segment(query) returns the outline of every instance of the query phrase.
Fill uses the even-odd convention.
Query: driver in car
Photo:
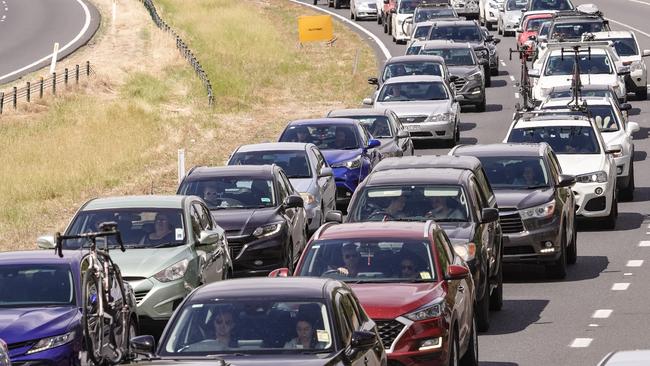
[[[336,269],[339,274],[349,277],[358,277],[359,272],[363,272],[362,270],[364,266],[361,261],[361,257],[359,253],[355,244],[349,243],[342,246],[342,258],[345,265]]]
[[[431,198],[431,208],[425,215],[426,218],[431,218],[439,220],[451,219],[455,219],[462,220],[466,218],[462,211],[458,208],[458,204],[453,198],[449,197],[440,196],[436,196]]]
[[[203,198],[206,203],[210,204],[215,205],[219,204],[221,200],[218,198],[218,194],[217,187],[214,185],[206,185],[203,190],[202,198]]]

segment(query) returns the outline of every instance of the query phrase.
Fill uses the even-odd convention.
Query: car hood
[[[596,154],[556,154],[562,168],[563,173],[567,174],[578,175],[603,170],[608,173],[610,172],[606,168],[606,158],[604,155]]]
[[[123,277],[142,277],[147,278],[152,276],[162,270],[186,258],[191,258],[192,252],[188,244],[179,246],[166,248],[129,248],[124,252],[117,250],[113,250],[110,254],[113,261],[120,267]]]
[[[64,334],[72,328],[71,324],[76,321],[80,321],[80,310],[73,306],[60,306],[62,307],[14,308],[0,308],[0,334],[3,340],[10,345],[16,343],[58,335]]]
[[[606,146],[617,144],[623,145],[626,141],[627,134],[622,130],[617,130],[619,131],[605,132],[601,132],[604,141]]]
[[[399,117],[429,115],[436,113],[445,113],[451,110],[449,100],[441,100],[439,101],[422,101],[402,102],[398,102],[376,103],[376,108],[389,108],[395,112]]]
[[[547,188],[543,189],[537,189],[533,190],[521,189],[498,189],[494,190],[498,206],[503,208],[508,207],[519,209],[524,209],[540,205],[550,201],[552,199],[554,191],[552,188]]]
[[[363,149],[359,149],[349,150],[321,150],[325,158],[329,165],[333,165],[338,163],[347,161],[352,160],[356,158],[361,155]]]
[[[289,178],[290,182],[296,191],[301,192],[310,192],[310,188],[313,182],[312,178]]]
[[[456,66],[448,66],[448,69],[451,75],[453,75],[466,78],[468,76],[475,73],[476,72],[482,70],[477,66],[465,66],[460,65]]]
[[[340,364],[342,354],[340,353],[320,354],[308,355],[294,354],[258,355],[241,353],[231,356],[227,355],[218,355],[226,361],[226,366],[272,366],[281,364],[287,366],[327,366]],[[148,366],[170,366],[181,365],[204,366],[214,366],[219,364],[213,360],[200,357],[196,358],[176,359],[162,359],[141,363]]]
[[[432,282],[430,283],[408,283],[350,284],[365,310],[372,319],[393,319],[397,317],[413,311],[439,297],[444,297],[444,291],[441,285],[442,282]]]
[[[221,226],[226,232],[227,236],[233,236],[250,235],[258,226],[277,221],[273,218],[278,214],[276,208],[264,208],[260,209],[232,209],[216,210],[212,211],[213,217],[219,226]]]
[[[475,228],[475,224],[471,222],[438,222],[438,224],[445,232],[450,239],[468,240],[473,236]]]

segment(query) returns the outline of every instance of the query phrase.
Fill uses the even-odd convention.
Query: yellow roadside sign
[[[319,16],[301,16],[298,18],[299,38],[300,43],[323,41],[329,41],[333,39],[333,28],[331,15],[321,15]]]

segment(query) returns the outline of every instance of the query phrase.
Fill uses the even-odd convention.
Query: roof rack
[[[530,121],[534,119],[538,119],[540,117],[565,117],[562,119],[585,120],[591,120],[590,116],[588,112],[581,110],[575,110],[566,108],[568,109],[533,110],[528,110],[516,111],[514,116],[516,121]]]
[[[444,6],[446,5],[451,6],[451,4],[450,0],[422,0],[418,6],[418,7],[435,6]]]

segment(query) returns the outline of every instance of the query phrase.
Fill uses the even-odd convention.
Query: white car
[[[622,112],[618,106],[618,102],[608,97],[583,97],[580,101],[586,103],[587,109],[593,118],[602,135],[604,141],[607,146],[620,148],[620,152],[613,155],[616,164],[617,176],[617,185],[621,199],[631,201],[633,197],[635,186],[633,161],[634,151],[633,134],[639,130],[639,125],[635,122],[627,122]],[[564,109],[571,102],[572,98],[558,98],[545,101],[539,108],[543,110],[547,109]]]
[[[511,125],[503,142],[515,143],[546,142],[552,147],[557,156],[562,173],[574,175],[576,179],[576,183],[573,187],[576,205],[576,215],[586,218],[604,220],[604,226],[610,229],[615,228],[618,214],[618,207],[616,193],[616,165],[612,154],[620,153],[621,150],[606,146],[602,136],[592,119],[584,115],[576,115],[567,110],[560,111],[539,111],[529,112],[518,115]]]
[[[498,34],[506,36],[509,34],[515,35],[515,30],[519,27],[523,9],[525,8],[527,1],[525,0],[506,0],[501,4],[497,18],[497,28]]]
[[[415,10],[419,2],[414,0],[398,0],[396,6],[395,12],[391,14],[391,20],[389,23],[391,27],[392,40],[396,43],[406,43],[410,40],[409,25],[406,21],[411,21]]]
[[[646,65],[642,57],[650,57],[650,50],[646,49],[641,51],[635,33],[631,31],[609,31],[605,32],[596,32],[584,35],[582,40],[611,41],[618,56],[621,63],[630,68],[630,75],[625,78],[627,90],[635,93],[637,98],[643,100],[647,99],[647,72]]]
[[[499,13],[499,9],[503,6],[505,0],[479,0],[479,21],[491,30],[493,26],[497,24],[498,20]]]
[[[412,26],[407,28],[409,28],[410,36],[409,43],[411,43],[416,40],[420,40],[425,41],[428,37],[432,26],[437,22],[433,21],[425,21],[423,22],[419,22]],[[414,27],[412,31],[410,31],[411,27]]]
[[[350,0],[350,18],[354,20],[367,19],[374,19],[378,16],[377,9],[377,5],[375,0]]]
[[[590,42],[588,46],[584,43],[576,42],[563,42],[561,43],[549,43],[540,67],[529,70],[529,75],[533,79],[532,98],[539,102],[545,100],[551,90],[555,87],[572,85],[572,81],[575,61],[572,47],[576,45],[581,46],[579,53],[580,77],[582,85],[598,84],[611,86],[619,100],[626,101],[626,90],[624,78],[626,71],[625,67],[616,67],[617,57],[608,42]]]
[[[460,134],[459,128],[460,122],[460,107],[447,81],[440,76],[418,75],[393,77],[386,80],[373,100],[367,97],[363,103],[367,105],[372,105],[376,108],[388,108],[394,111],[411,135],[411,139],[441,139],[447,141],[452,146],[458,142]]]

